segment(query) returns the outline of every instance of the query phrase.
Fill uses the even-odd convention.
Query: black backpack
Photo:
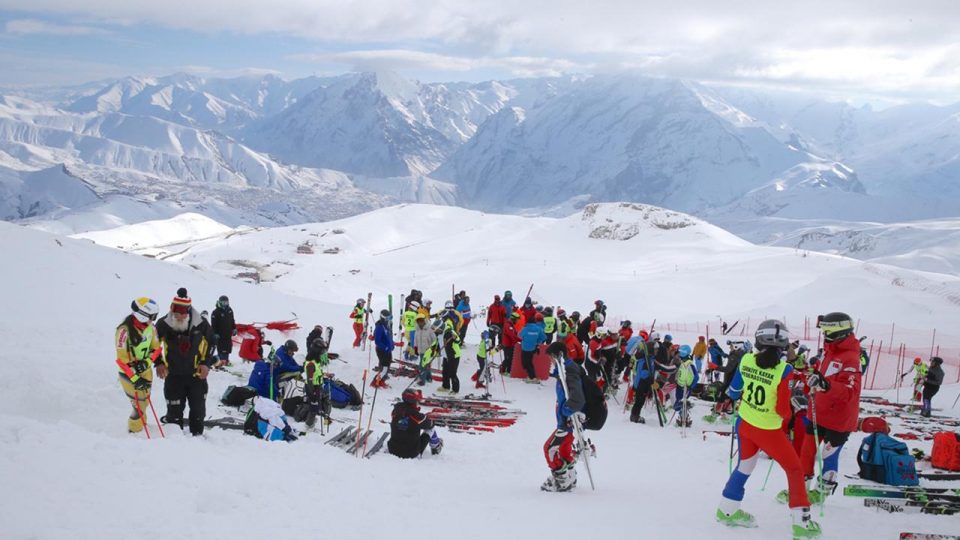
[[[249,399],[253,398],[256,394],[256,390],[249,386],[240,386],[230,385],[223,394],[220,402],[227,406],[240,407]]]
[[[583,425],[583,428],[589,430],[600,430],[604,425],[608,414],[608,410],[604,393],[597,383],[586,376],[583,380],[583,388],[585,400],[583,411],[586,416],[586,420]]]

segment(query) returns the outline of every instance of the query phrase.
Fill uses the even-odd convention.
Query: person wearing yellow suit
[[[143,415],[148,405],[153,378],[152,362],[161,349],[154,324],[160,309],[155,301],[146,297],[141,297],[132,301],[131,306],[132,313],[126,317],[115,330],[116,362],[119,372],[119,383],[130,401],[132,409],[128,418],[128,431],[134,434],[144,429]]]

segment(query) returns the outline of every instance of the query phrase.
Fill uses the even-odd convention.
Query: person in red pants
[[[555,368],[551,374],[558,378],[556,387],[556,429],[547,440],[543,447],[544,455],[551,474],[541,486],[541,490],[553,492],[571,491],[576,485],[576,471],[575,467],[577,458],[573,448],[574,438],[572,423],[572,416],[577,415],[584,417],[583,409],[586,403],[583,386],[586,373],[581,364],[565,356],[566,345],[556,341],[547,348],[547,353],[553,359],[563,361],[563,374]],[[564,385],[560,382],[559,377],[563,377],[570,395],[564,393]]]
[[[365,306],[366,303],[364,299],[360,298],[351,312],[349,316],[353,321],[353,329],[355,333],[355,339],[353,343],[353,347],[356,348],[360,347],[361,341],[363,339],[364,321],[365,312],[371,311]]]
[[[755,468],[759,451],[762,450],[782,467],[787,476],[794,538],[814,538],[821,535],[821,526],[810,518],[810,506],[800,460],[782,428],[783,421],[792,416],[789,384],[793,367],[781,360],[781,355],[790,343],[786,324],[776,320],[766,320],[759,325],[755,335],[756,352],[744,354],[728,391],[731,398],[741,400],[735,427],[739,450],[738,462],[724,487],[720,504],[716,512],[716,519],[727,526],[756,527],[756,522],[753,516],[739,508],[744,496],[746,482]]]

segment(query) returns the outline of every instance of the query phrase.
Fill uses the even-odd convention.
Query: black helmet
[[[289,352],[292,353],[298,351],[298,347],[297,343],[293,340],[289,338],[284,344],[285,349]]]
[[[229,298],[225,295],[221,295],[219,298],[217,303],[218,307],[224,307],[229,305]]]
[[[390,311],[386,309],[382,309],[380,312],[380,317],[383,319],[387,319],[392,318],[392,315]]]
[[[785,324],[779,320],[769,319],[760,323],[755,334],[755,341],[758,347],[772,347],[782,349],[788,348],[789,342],[789,332]]]
[[[547,316],[552,316],[554,312],[553,308],[551,307],[546,307],[542,310],[546,317]]]
[[[401,398],[404,403],[413,404],[418,404],[423,398],[422,392],[420,390],[408,388],[401,393]]]
[[[817,327],[823,332],[825,342],[832,342],[841,340],[852,334],[854,330],[854,322],[850,316],[841,312],[832,312],[825,315],[819,316],[817,320]]]
[[[571,313],[570,317],[572,320],[579,321],[581,317],[580,313],[577,311],[575,311]]]
[[[554,342],[549,345],[546,350],[547,354],[553,357],[563,357],[566,350],[565,346],[562,342]]]
[[[492,335],[497,335],[501,333],[501,329],[499,326],[495,325],[489,325],[487,329],[491,336]]]
[[[323,338],[315,338],[310,344],[310,349],[315,350],[322,353],[327,350],[327,344]]]
[[[632,323],[631,322],[630,320],[625,320],[621,322],[621,326],[625,328],[630,328]]]
[[[939,356],[935,356],[931,358],[931,364],[934,364],[939,365],[943,363],[943,359]]]

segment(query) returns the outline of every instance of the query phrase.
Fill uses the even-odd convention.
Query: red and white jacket
[[[852,333],[840,342],[824,343],[824,356],[820,363],[820,371],[829,383],[830,389],[824,392],[817,392],[815,396],[816,415],[818,425],[839,432],[853,432],[857,430],[861,384],[860,357],[860,342]]]

